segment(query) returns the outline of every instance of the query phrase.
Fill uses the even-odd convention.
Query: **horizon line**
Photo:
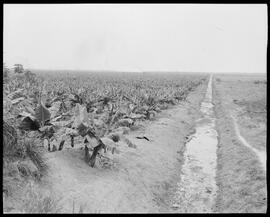
[[[26,70],[30,70],[51,71],[70,71],[75,72],[73,71],[84,72],[104,72],[123,73],[214,73],[212,74],[221,73],[240,73],[257,74],[267,74],[267,72],[238,72],[226,71],[220,72],[214,71],[186,71],[168,70],[119,70],[101,69],[55,69],[29,68],[25,68]]]

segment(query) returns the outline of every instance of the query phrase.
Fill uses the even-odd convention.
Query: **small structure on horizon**
[[[17,73],[23,73],[24,71],[23,65],[21,64],[14,64],[14,72]]]

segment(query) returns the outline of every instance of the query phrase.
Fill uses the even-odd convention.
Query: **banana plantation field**
[[[140,132],[133,138],[128,138],[129,132],[139,132],[149,122],[156,119],[162,111],[184,102],[188,103],[187,96],[199,87],[204,87],[208,76],[204,74],[188,74],[114,73],[103,72],[99,73],[35,72],[28,71],[21,73],[5,73],[3,80],[3,120],[4,178],[3,190],[4,194],[4,209],[8,212],[57,212],[61,210],[68,212],[78,212],[75,198],[60,199],[65,197],[54,198],[60,187],[55,190],[46,182],[54,182],[54,170],[59,167],[63,170],[70,168],[62,158],[68,157],[71,164],[80,164],[78,168],[83,167],[88,174],[95,180],[108,180],[108,169],[112,170],[122,168],[116,164],[129,152],[137,149],[137,145],[143,140],[148,141],[152,140]],[[97,203],[95,212],[102,211]],[[91,198],[87,198],[85,202],[90,202],[94,206]],[[62,181],[56,179],[53,187]],[[98,183],[93,182],[95,188],[99,188]],[[80,202],[80,213],[84,206]],[[74,180],[70,185],[76,186]],[[94,179],[96,172],[100,174]],[[63,180],[69,177],[62,177]]]
[[[120,129],[135,128],[139,125],[141,121],[152,119],[161,111],[186,99],[188,93],[202,83],[206,76],[198,75],[189,76],[185,75],[147,75],[134,74],[130,75],[124,74],[94,74],[90,75],[84,74],[77,77],[75,74],[68,76],[61,74],[54,74],[42,76],[37,76],[33,73],[29,72],[21,75],[14,75],[7,79],[3,87],[4,97],[4,124],[10,123],[18,132],[18,139],[23,138],[40,139],[34,142],[42,145],[46,144],[48,151],[61,150],[66,140],[70,138],[71,146],[74,147],[74,137],[81,136],[87,140],[86,136],[97,139],[108,135]],[[99,141],[100,148],[106,149],[106,146]],[[91,162],[91,167],[96,162]]]

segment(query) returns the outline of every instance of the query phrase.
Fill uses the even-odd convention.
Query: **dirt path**
[[[243,145],[244,144],[246,146],[256,154],[261,164],[261,165],[265,172],[266,172],[266,153],[263,151],[261,151],[253,147],[246,141],[244,137],[241,136],[237,122],[236,118],[232,115],[231,116],[233,120],[234,126],[235,131],[237,136]]]
[[[132,212],[138,213],[171,212],[171,193],[175,188],[180,173],[180,169],[183,162],[183,154],[185,138],[191,132],[194,127],[195,122],[200,116],[200,104],[205,94],[206,84],[200,86],[187,97],[188,102],[183,102],[182,104],[161,113],[156,121],[149,122],[142,130],[130,133],[127,137],[138,147],[136,149],[127,147],[127,145],[120,141],[119,146],[120,154],[116,154],[112,156],[113,159],[109,168],[105,169],[98,164],[93,168],[89,167],[84,161],[84,150],[80,149],[84,144],[76,144],[76,149],[68,149],[48,154],[48,163],[50,167],[50,174],[47,180],[48,184],[47,187],[52,189],[56,196],[62,199],[61,203],[63,207],[62,212],[68,213],[79,212],[80,205],[84,212],[91,213],[95,212],[106,213],[127,213]],[[150,141],[136,139],[136,136],[143,136],[147,136]]]
[[[196,213],[194,212],[207,213],[213,212],[217,188],[215,179],[216,173],[216,159],[217,161],[216,151],[218,142],[217,137],[217,133],[215,129],[215,120],[212,101],[212,74],[209,80],[208,87],[205,98],[201,105],[201,111],[204,116],[196,121],[196,132],[192,135],[192,139],[186,144],[186,149],[184,157],[185,159],[177,189],[174,200],[173,207],[179,212]]]

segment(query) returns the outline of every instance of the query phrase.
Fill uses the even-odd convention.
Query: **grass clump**
[[[48,168],[48,166],[46,165],[43,153],[39,147],[35,146],[35,143],[34,145],[33,140],[26,140],[25,144],[26,154],[36,166],[40,172],[41,174],[45,174],[47,172]]]
[[[14,126],[9,122],[4,120],[3,123],[3,157],[6,158],[23,157],[24,155],[24,150],[20,143],[18,143],[18,135],[16,130]]]
[[[52,192],[49,193],[43,190],[36,185],[32,183],[30,183],[26,186],[25,195],[24,193],[25,196],[22,202],[21,209],[23,213],[58,213],[62,210],[62,206],[60,203],[61,199],[54,196]]]
[[[24,212],[19,208],[22,202],[22,198],[27,199],[27,197],[35,198],[27,202],[25,206],[38,206],[37,210],[49,210],[53,206],[50,201],[50,196],[43,197],[41,194],[35,197],[33,190],[29,193],[22,191],[28,188],[26,182],[33,181],[33,182],[40,181],[42,176],[47,173],[48,168],[46,164],[44,156],[41,148],[37,146],[32,138],[23,137],[18,134],[15,127],[10,123],[4,120],[3,125],[3,193],[3,207],[5,211],[9,212],[10,204],[12,204],[12,212]],[[28,207],[25,212],[30,212],[32,208],[34,212],[34,208]],[[41,203],[39,204],[35,204],[36,203]]]

